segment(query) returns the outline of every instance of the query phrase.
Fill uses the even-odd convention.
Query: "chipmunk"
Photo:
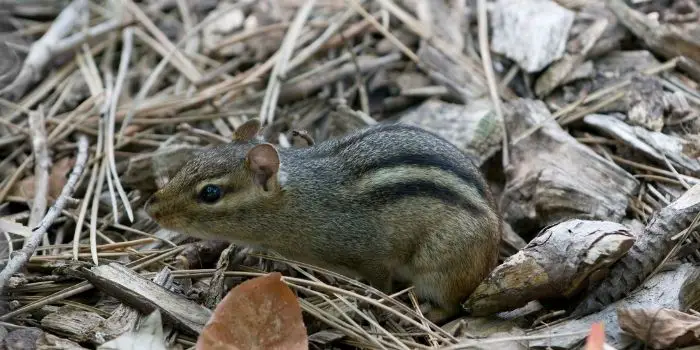
[[[326,268],[351,277],[363,277],[372,285],[385,292],[391,292],[399,283],[412,284],[419,299],[428,305],[426,317],[437,322],[455,316],[462,311],[461,304],[496,265],[502,226],[492,195],[484,178],[468,156],[446,140],[421,128],[400,123],[375,125],[336,139],[329,140],[306,148],[279,149],[262,139],[260,122],[254,118],[236,129],[232,143],[202,151],[186,163],[166,185],[154,194],[146,205],[146,212],[162,227],[203,239],[218,239],[271,249],[290,259]]]

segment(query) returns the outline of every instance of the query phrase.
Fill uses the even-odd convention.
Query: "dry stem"
[[[45,34],[37,41],[32,46],[28,55],[23,64],[21,71],[12,83],[0,91],[0,95],[9,94],[15,99],[23,95],[29,85],[40,79],[41,72],[50,61],[55,50],[55,46],[61,38],[68,34],[79,21],[80,15],[87,7],[87,0],[75,0],[62,11]]]
[[[87,160],[88,141],[87,137],[80,135],[78,142],[78,152],[75,164],[68,180],[62,190],[60,195],[38,226],[34,229],[31,237],[22,249],[14,254],[0,273],[0,294],[2,294],[9,282],[12,275],[20,270],[34,253],[36,249],[39,245],[45,233],[59,215],[68,199],[71,195],[85,164]]]
[[[48,152],[45,126],[44,124],[43,111],[38,111],[30,112],[29,117],[29,123],[32,134],[32,143],[34,155],[34,197],[28,224],[29,227],[36,227],[44,216],[46,211],[49,180],[49,172],[51,165],[51,159]],[[47,238],[43,237],[44,245],[49,243]],[[25,238],[25,244],[31,239],[32,238]]]

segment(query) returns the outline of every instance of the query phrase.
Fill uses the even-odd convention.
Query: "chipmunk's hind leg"
[[[447,322],[463,313],[463,309],[461,305],[464,294],[459,292],[463,289],[456,285],[453,277],[449,277],[439,273],[432,273],[432,274],[416,278],[416,293],[419,299],[423,302],[421,306],[421,312],[431,321],[437,324]]]
[[[482,219],[476,220],[471,216],[462,212],[458,212],[433,226],[430,239],[425,241],[414,255],[412,262],[414,274],[412,278],[418,298],[433,304],[427,316],[434,321],[442,322],[463,312],[462,304],[495,266],[498,253],[498,240],[494,236],[498,226]]]

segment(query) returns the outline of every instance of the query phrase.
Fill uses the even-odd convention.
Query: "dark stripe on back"
[[[457,166],[453,164],[445,158],[426,154],[399,154],[399,155],[378,159],[364,165],[364,169],[356,168],[352,175],[355,179],[359,179],[371,171],[406,165],[429,167],[434,167],[453,174],[465,182],[465,186],[473,186],[481,196],[485,196],[485,184],[479,173],[475,166],[471,170],[467,164],[463,166]],[[466,156],[464,162],[470,162]]]
[[[370,200],[367,202],[377,205],[383,205],[396,202],[411,197],[429,197],[441,200],[443,202],[450,205],[458,206],[472,213],[477,213],[482,211],[481,207],[477,205],[472,201],[447,187],[428,181],[415,180],[410,182],[390,184],[375,187],[370,191],[365,194]]]
[[[401,130],[409,130],[421,132],[426,132],[425,130],[412,125],[402,124],[379,124],[359,133],[355,134],[339,139],[337,143],[334,144],[330,154],[335,155],[341,152],[350,146],[361,141],[366,138],[381,132],[387,132]]]
[[[387,123],[373,126],[360,133],[352,134],[336,141],[331,148],[321,153],[315,154],[320,158],[337,156],[351,146],[379,133],[390,133],[398,131],[411,131],[422,134],[428,138],[433,137],[441,141],[440,144],[454,149],[455,153],[461,156],[461,160],[454,160],[465,164],[456,164],[447,160],[448,155],[442,156],[436,155],[434,149],[432,153],[419,154],[413,153],[407,153],[399,147],[389,153],[398,153],[387,158],[369,159],[361,166],[356,165],[351,168],[350,176],[354,179],[358,179],[373,171],[401,165],[408,165],[430,167],[434,167],[453,174],[460,178],[467,185],[473,186],[482,197],[486,195],[486,184],[480,174],[478,169],[467,155],[453,144],[434,133],[412,124],[400,123]],[[309,155],[314,159],[314,152]]]

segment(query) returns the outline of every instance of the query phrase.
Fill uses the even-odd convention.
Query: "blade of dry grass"
[[[305,4],[299,9],[283,40],[279,50],[279,54],[269,78],[267,87],[260,111],[259,118],[263,125],[272,123],[277,106],[277,102],[281,88],[281,81],[280,77],[287,72],[289,61],[294,50],[295,44],[301,33],[303,26],[311,12],[315,4],[316,0],[306,0]]]
[[[78,67],[76,61],[72,61],[51,74],[48,78],[42,80],[40,84],[20,100],[19,105],[21,105],[23,109],[28,109],[38,103],[45,98],[47,94],[54,89],[57,84],[65,79]],[[106,47],[107,43],[103,42],[95,46],[92,50],[92,55],[99,53]],[[4,118],[7,120],[12,122],[22,115],[22,111],[16,111]]]
[[[186,33],[174,47],[168,50],[167,54],[163,56],[158,64],[148,77],[140,89],[135,99],[122,122],[122,124],[117,138],[120,142],[124,136],[124,132],[134,116],[136,112],[143,102],[160,75],[161,75],[168,63],[174,58],[178,48],[187,42],[191,37],[195,35],[210,22],[203,20]],[[214,16],[210,21],[214,21],[222,17],[230,12],[238,9],[244,5],[242,4],[232,6],[225,11],[222,11],[218,16]],[[194,82],[195,86],[197,82],[201,80],[201,78]]]
[[[87,0],[73,0],[68,6],[64,8],[54,21],[46,33],[37,41],[33,43],[29,53],[24,61],[20,72],[15,78],[13,82],[0,91],[0,95],[4,95],[11,94],[14,99],[23,95],[31,84],[39,80],[42,75],[41,72],[50,61],[54,50],[53,46],[72,30],[75,25],[79,22],[80,14],[87,9]]]
[[[84,222],[89,204],[93,194],[97,178],[99,162],[95,162],[92,167],[91,173],[86,192],[81,202],[79,214],[76,224],[73,239],[73,260],[78,261],[78,248],[80,240],[80,235],[82,231]],[[94,159],[101,155],[103,144],[102,136],[101,132],[98,136],[97,145],[95,149],[95,154]]]
[[[306,61],[318,51],[350,18],[354,15],[354,11],[351,9],[347,9],[344,13],[336,15],[335,17],[330,20],[330,24],[326,29],[316,40],[306,47],[300,50],[289,63],[284,71],[279,74],[285,78],[289,72],[293,70]]]
[[[410,59],[416,63],[419,63],[419,59],[417,55],[404,44],[394,35],[386,28],[381,25],[372,15],[368,13],[360,3],[356,0],[347,0],[352,8],[361,15],[362,15],[364,19],[368,21],[393,44],[398,48]]]
[[[193,83],[200,79],[201,75],[194,65],[167,37],[139,7],[131,0],[123,0],[124,5],[136,18],[160,43],[164,47],[169,51],[172,51],[175,59],[179,61],[185,68],[183,72],[190,82]]]
[[[134,218],[129,199],[120,182],[114,154],[115,134],[115,116],[118,103],[128,68],[133,46],[133,28],[125,28],[123,32],[122,44],[122,52],[115,86],[110,100],[109,111],[107,118],[107,128],[105,138],[106,153],[109,165],[111,176],[125,210],[130,221],[133,222]],[[115,215],[113,220],[118,221],[118,216]]]

